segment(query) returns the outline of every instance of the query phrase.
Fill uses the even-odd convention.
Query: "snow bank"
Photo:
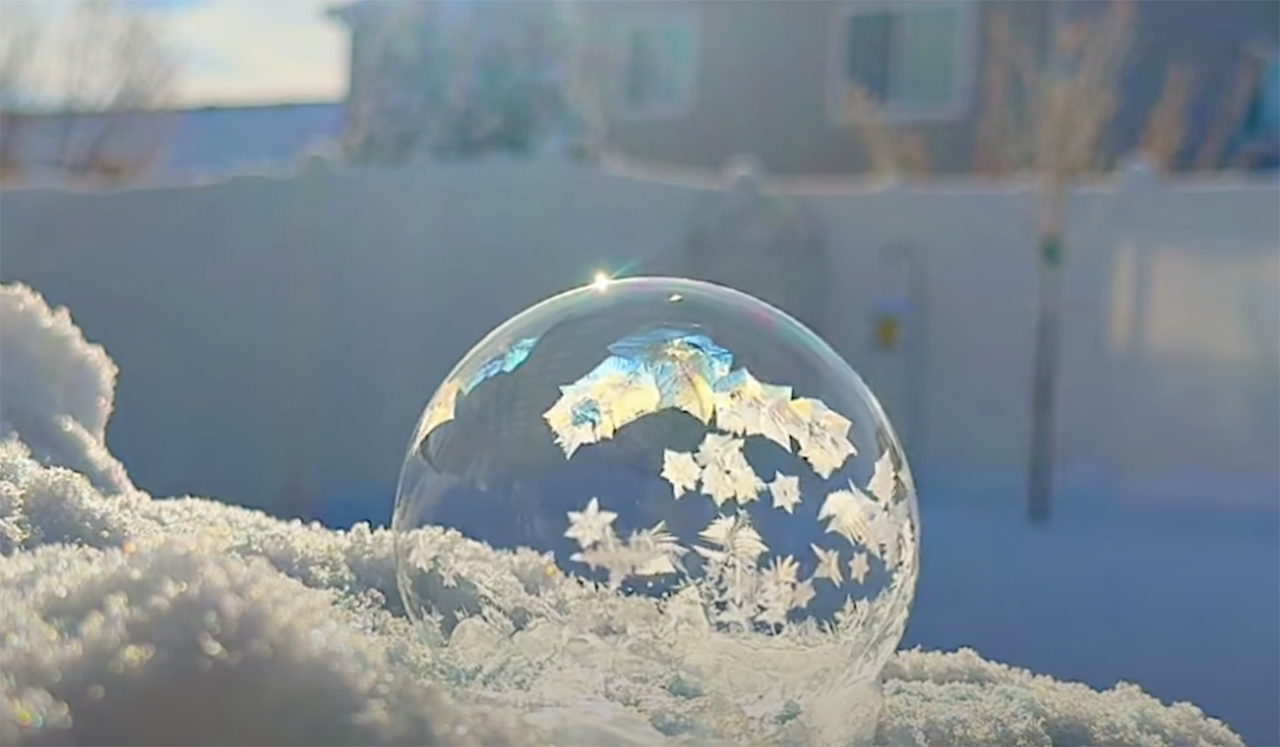
[[[529,653],[501,641],[479,617],[455,628],[450,638],[416,633],[399,611],[390,534],[363,524],[338,532],[197,498],[157,500],[133,488],[102,442],[116,371],[104,352],[86,344],[64,311],[51,312],[39,297],[23,288],[3,288],[0,389],[9,434],[0,453],[0,744],[526,744],[536,741],[588,744],[692,743],[705,741],[671,728],[671,713],[643,710],[595,678],[580,677],[573,701],[591,708],[540,707],[535,711],[494,695],[502,682],[537,672]],[[985,661],[970,650],[953,653],[902,651],[886,669],[885,704],[877,741],[886,744],[1105,745],[1241,745],[1235,733],[1190,705],[1165,706],[1130,684],[1101,692]],[[480,588],[504,595],[504,604],[532,608],[542,589],[529,582],[528,558],[495,550],[431,529],[457,555],[458,589]],[[464,637],[485,644],[481,661],[468,662]],[[544,631],[542,658],[554,657],[556,635]],[[583,615],[615,615],[584,598]],[[670,691],[669,682],[654,682],[651,689]],[[678,695],[697,700],[696,687]]]

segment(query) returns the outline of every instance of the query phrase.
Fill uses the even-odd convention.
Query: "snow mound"
[[[87,342],[65,308],[51,309],[38,294],[23,285],[0,285],[0,344],[3,354],[3,375],[0,379],[0,433],[17,435],[46,461],[81,471],[99,488],[112,493],[132,490],[126,471],[105,447],[105,430],[114,405],[114,388],[118,369],[102,347]]]
[[[530,744],[604,744],[707,743],[673,726],[679,713],[643,708],[583,681],[571,707],[524,708],[493,696],[495,678],[552,676],[534,660],[558,651],[556,631],[532,626],[507,639],[526,639],[524,648],[503,641],[502,621],[470,617],[443,636],[413,629],[398,605],[391,534],[364,524],[339,532],[197,498],[157,499],[134,489],[103,443],[116,369],[100,348],[86,344],[64,311],[52,312],[26,288],[3,288],[4,335],[0,339],[0,378],[9,433],[0,450],[0,744]],[[903,651],[886,667],[885,704],[876,742],[909,745],[1240,745],[1238,735],[1189,704],[1165,706],[1130,684],[1102,692],[985,661],[970,650],[949,653]],[[493,550],[445,530],[430,529],[431,538],[457,574],[457,604],[465,609],[477,594],[499,603],[508,620],[555,597],[617,631],[613,617],[626,613],[545,574],[538,558]],[[651,690],[696,701],[697,685],[654,681]],[[71,422],[79,436],[60,440],[49,426]]]

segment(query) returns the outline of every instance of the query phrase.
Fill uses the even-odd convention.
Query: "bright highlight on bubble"
[[[504,323],[470,351],[436,390],[420,420],[403,466],[393,522],[401,597],[426,635],[449,637],[457,677],[484,678],[486,669],[464,666],[468,641],[483,640],[484,661],[538,661],[533,674],[484,680],[493,697],[531,706],[574,708],[556,699],[565,682],[599,681],[599,697],[655,713],[680,713],[671,739],[764,744],[848,745],[869,742],[879,713],[879,672],[902,638],[918,572],[916,495],[905,457],[884,412],[860,378],[817,336],[778,310],[734,290],[688,280],[652,278],[613,280],[602,273],[587,287],[546,300]],[[468,540],[510,551],[530,572],[512,574],[466,564]],[[700,683],[694,690],[644,688],[653,681]]]

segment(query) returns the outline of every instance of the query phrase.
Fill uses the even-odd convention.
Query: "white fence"
[[[123,370],[109,440],[139,484],[159,494],[201,493],[290,512],[307,510],[291,502],[364,494],[372,517],[386,517],[402,451],[420,407],[449,368],[486,330],[537,299],[588,280],[595,269],[659,268],[681,245],[691,211],[716,185],[626,176],[565,163],[495,163],[346,172],[315,168],[292,180],[244,178],[198,187],[106,193],[10,192],[0,202],[0,277],[30,283],[56,304],[67,304],[90,338],[104,344]],[[1280,483],[1280,192],[1275,182],[1167,184],[1136,170],[1112,186],[1082,189],[1072,196],[1066,260],[1066,316],[1060,392],[1060,504],[1201,505],[1275,510]],[[1026,471],[1036,280],[1037,196],[1033,188],[965,185],[861,189],[792,184],[786,190],[823,218],[828,258],[823,333],[881,395],[906,437],[925,502],[985,502],[1020,511]],[[872,316],[891,296],[907,300],[910,310],[904,346],[890,353],[873,348]]]

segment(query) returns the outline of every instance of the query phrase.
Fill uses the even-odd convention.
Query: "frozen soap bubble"
[[[576,713],[589,722],[606,706],[628,710],[649,732],[633,739],[764,744],[846,745],[871,740],[879,708],[879,673],[903,636],[918,571],[916,496],[903,451],[879,403],[854,371],[816,335],[782,312],[741,292],[683,279],[640,278],[600,282],[543,301],[498,327],[467,354],[434,393],[419,421],[402,470],[393,521],[399,588],[407,611],[441,647],[435,673],[465,697],[504,700],[537,713]]]

